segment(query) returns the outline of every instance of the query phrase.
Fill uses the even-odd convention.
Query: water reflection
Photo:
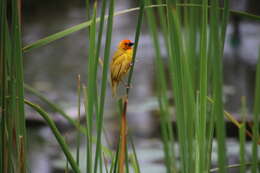
[[[87,34],[85,29],[48,45],[25,54],[25,82],[43,92],[49,99],[59,104],[66,110],[76,114],[76,78],[79,73],[85,83],[87,71]],[[140,157],[141,163],[146,163],[142,169],[152,172],[165,172],[161,164],[155,164],[162,161],[162,154],[161,145],[158,139],[151,139],[151,137],[158,137],[158,118],[155,113],[158,108],[154,88],[154,57],[153,46],[147,29],[144,21],[139,47],[132,85],[133,87],[130,93],[128,114],[129,128],[135,135],[139,137],[137,141],[137,146],[140,152]],[[224,88],[226,109],[232,112],[238,112],[240,107],[240,97],[244,95],[248,97],[249,105],[252,105],[255,67],[257,56],[257,50],[260,43],[260,24],[249,21],[243,21],[239,23],[241,40],[237,47],[232,46],[231,35],[235,29],[229,24],[227,34],[228,35],[225,48],[224,71],[224,78],[225,84]],[[82,22],[85,20],[85,13],[84,4],[79,1],[60,1],[47,3],[46,7],[31,1],[34,10],[25,12],[23,31],[24,37],[24,43],[27,44],[46,36]],[[32,173],[48,173],[53,171],[52,164],[52,160],[56,157],[60,158],[62,154],[57,156],[53,153],[59,153],[57,144],[47,127],[43,127],[38,129],[33,128],[29,129],[30,163]],[[133,12],[115,18],[114,23],[112,46],[112,52],[116,49],[117,43],[122,39],[128,38],[133,40],[137,19],[137,13]],[[106,101],[105,110],[106,127],[111,133],[112,144],[117,138],[118,123],[115,117],[116,112],[114,100],[112,100],[109,85]],[[116,11],[136,6],[136,1],[129,1],[117,0],[116,7]],[[151,161],[149,160],[151,152],[159,154]],[[167,58],[166,52],[163,50],[163,57]],[[104,40],[101,47],[104,48]],[[163,45],[162,37],[161,40],[161,45]],[[103,49],[100,55],[103,56]],[[46,12],[47,7],[50,9]]]

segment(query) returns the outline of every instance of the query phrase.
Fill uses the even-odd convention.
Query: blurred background
[[[69,114],[75,117],[77,116],[77,75],[81,74],[83,84],[87,77],[87,57],[88,53],[87,30],[81,30],[69,36],[54,42],[46,46],[36,49],[24,54],[24,63],[25,83],[31,86],[39,91],[52,101],[58,104]],[[127,116],[130,132],[134,137],[142,172],[164,172],[162,144],[160,140],[158,109],[155,87],[154,64],[154,54],[153,47],[146,21],[144,19],[137,55],[137,61],[134,72]],[[256,65],[258,53],[257,51],[260,44],[260,23],[238,17],[231,16],[227,31],[223,63],[224,63],[224,93],[223,97],[226,110],[232,113],[238,119],[240,118],[241,96],[246,96],[250,115],[253,101]],[[48,0],[42,1],[28,0],[23,2],[23,21],[22,25],[23,39],[23,45],[27,45],[37,40],[85,21],[86,14],[84,1],[76,0],[72,1],[66,0]],[[27,115],[29,159],[30,173],[55,173],[64,172],[63,168],[65,167],[64,157],[49,129],[36,113],[26,108]],[[114,17],[114,25],[111,52],[115,51],[118,42],[123,39],[134,40],[135,29],[137,20],[137,11]],[[106,106],[104,116],[105,127],[111,149],[117,144],[119,124],[115,101],[111,95],[109,82],[107,88]],[[72,149],[76,146],[75,142],[76,134],[73,128],[59,115],[53,111],[30,92],[26,92],[26,97],[39,104],[51,113],[59,128],[66,138]],[[232,123],[227,122],[228,149],[229,163],[238,163],[239,142],[237,142],[238,130]],[[260,0],[230,0],[231,8],[235,10],[246,11],[260,16]],[[138,6],[138,1],[116,0],[116,11],[132,8]],[[85,167],[84,153],[83,149],[81,163]],[[248,142],[248,157],[250,157],[250,142]],[[85,148],[85,139],[82,138],[82,148]],[[161,37],[161,47],[165,46]],[[82,117],[85,111],[82,104]],[[99,56],[103,59],[103,50]],[[235,168],[230,172],[239,172]],[[166,60],[166,50],[163,54]],[[213,153],[213,161],[216,160]]]

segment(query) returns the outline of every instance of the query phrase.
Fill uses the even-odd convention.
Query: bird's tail
[[[112,80],[111,82],[112,88],[112,96],[115,97],[116,97],[117,93],[116,95],[117,87],[118,83],[117,82]]]

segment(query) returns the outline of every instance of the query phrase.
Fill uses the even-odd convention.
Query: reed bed
[[[218,0],[186,0],[184,4],[177,0],[140,0],[138,7],[117,12],[114,9],[116,0],[106,0],[90,2],[86,0],[86,22],[74,26],[41,39],[23,47],[21,41],[21,25],[20,18],[21,14],[20,1],[16,0],[11,0],[11,18],[7,18],[7,0],[1,0],[0,5],[0,80],[0,110],[1,114],[0,121],[0,146],[1,150],[0,161],[0,172],[7,173],[22,173],[29,172],[26,154],[26,132],[24,108],[25,104],[34,110],[38,115],[42,116],[54,135],[69,164],[65,170],[71,169],[73,172],[80,173],[80,153],[80,135],[84,134],[86,141],[86,172],[91,173],[103,172],[116,173],[131,172],[130,166],[135,173],[141,172],[142,166],[138,161],[138,156],[131,133],[127,133],[127,117],[128,95],[132,88],[127,88],[123,99],[118,99],[119,114],[121,125],[120,138],[116,151],[109,149],[102,140],[104,123],[105,105],[109,71],[109,66],[113,33],[113,24],[116,16],[136,11],[138,16],[135,34],[135,43],[132,67],[128,77],[129,87],[134,76],[135,60],[138,46],[143,20],[147,20],[149,30],[153,45],[155,70],[156,88],[160,117],[161,136],[164,153],[164,164],[168,173],[200,173],[217,171],[222,173],[229,172],[230,167],[240,167],[240,172],[245,173],[249,165],[252,173],[257,173],[259,168],[258,153],[259,138],[260,92],[260,52],[256,73],[256,79],[252,134],[247,131],[245,123],[247,118],[246,98],[242,98],[242,122],[237,122],[229,113],[225,111],[222,98],[223,94],[223,56],[227,25],[230,15],[235,15],[260,21],[260,17],[249,13],[229,10],[229,0],[224,0],[223,7]],[[82,83],[79,75],[78,80],[78,120],[74,120],[57,105],[36,90],[25,84],[23,80],[23,54],[32,50],[36,49],[83,29],[87,29],[86,36],[87,44],[86,71],[87,76],[86,85]],[[51,115],[38,105],[24,98],[24,88],[38,97],[72,124],[77,132],[77,149],[76,156],[73,155],[66,141],[57,128],[55,123],[52,119]],[[240,163],[233,165],[228,165],[225,123],[225,117],[239,127]],[[252,137],[252,161],[245,160],[245,135]],[[212,140],[216,138],[218,149],[217,153],[218,157],[217,168],[211,168]],[[84,102],[86,123],[80,124],[80,102]],[[167,52],[167,59],[162,58],[162,47],[159,43],[159,37],[163,37],[164,41],[163,47]],[[177,135],[173,134],[172,119],[176,119],[177,129]],[[169,74],[166,74],[165,64],[168,64]],[[169,98],[174,98],[175,104],[171,105]],[[101,48],[101,43],[104,38],[105,48]],[[175,112],[174,114],[169,110],[173,105]],[[99,70],[102,75],[100,80],[97,76]],[[104,55],[100,55],[100,49],[104,49]],[[101,9],[97,8],[97,3],[101,3]],[[166,80],[166,75],[170,75],[170,81]],[[106,28],[105,38],[101,37]],[[96,135],[92,134],[96,126]],[[110,160],[111,164],[106,164],[106,160]],[[174,151],[178,145],[179,151]],[[103,64],[100,68],[99,61]],[[160,19],[158,23],[156,16]],[[98,80],[102,82],[98,85]],[[132,150],[130,154],[129,146]]]

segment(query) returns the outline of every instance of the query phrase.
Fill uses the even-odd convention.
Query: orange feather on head
[[[118,46],[118,48],[124,49],[125,50],[132,49],[132,46],[135,44],[130,40],[126,39],[121,41],[120,42]]]

